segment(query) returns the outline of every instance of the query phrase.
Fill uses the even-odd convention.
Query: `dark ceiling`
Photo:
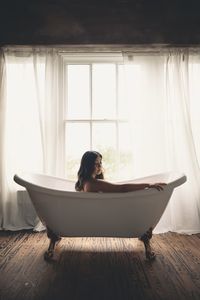
[[[106,0],[45,0],[30,0],[0,1],[0,44],[61,44],[156,44],[200,44],[200,0]]]

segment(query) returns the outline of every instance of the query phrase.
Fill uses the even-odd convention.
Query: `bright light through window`
[[[126,178],[129,176],[132,157],[131,144],[127,119],[128,113],[126,97],[124,91],[124,70],[122,65],[115,63],[97,63],[77,64],[66,64],[66,74],[65,78],[66,86],[66,133],[65,137],[66,161],[66,174],[69,179],[76,179],[78,168],[80,164],[80,160],[84,152],[88,150],[95,150],[100,152],[103,156],[103,160],[106,178],[113,179]]]
[[[66,92],[68,101],[68,105],[66,106],[67,112],[66,110],[67,116],[68,118],[73,119],[78,119],[76,118],[85,119],[89,119],[90,117],[90,66],[88,65],[69,65],[67,69],[67,77]]]
[[[92,98],[93,106],[92,104],[93,114],[93,118],[99,119],[116,118],[116,66],[113,64],[93,64],[92,67]]]
[[[59,74],[59,79],[64,85],[59,97],[62,109],[59,121],[61,132],[58,138],[62,140],[60,144],[65,156],[62,160],[66,177],[72,179],[76,179],[81,157],[86,150],[96,150],[102,153],[106,179],[115,180],[121,180],[131,178],[135,169],[141,169],[141,162],[136,157],[141,149],[148,149],[148,155],[158,157],[162,151],[164,143],[163,135],[160,135],[156,154],[155,147],[150,148],[153,140],[157,141],[158,135],[145,133],[147,126],[149,131],[154,133],[158,126],[163,126],[163,130],[156,133],[164,132],[165,121],[164,106],[164,70],[158,86],[156,76],[148,77],[143,63],[125,65],[107,60],[100,62],[93,59],[91,63],[88,58],[84,62],[84,57],[76,61],[76,57],[70,57],[70,63],[64,60],[64,72]],[[24,57],[17,57],[13,63],[12,58],[6,65],[7,82],[6,123],[6,148],[7,153],[6,168],[10,173],[8,177],[12,179],[12,175],[18,170],[37,172],[44,172],[44,133],[41,129],[41,118],[44,126],[46,121],[44,112],[48,101],[45,92],[45,64],[43,60],[35,67],[31,59]],[[199,64],[194,58],[189,65],[189,88],[188,106],[190,110],[192,135],[194,135],[197,156],[200,162],[200,131],[199,123],[200,107],[199,102],[200,88],[199,81],[200,71]],[[157,97],[158,90],[163,101],[159,101]],[[36,68],[38,78],[36,86]],[[159,67],[165,69],[162,63]],[[39,88],[39,98],[37,93]]]

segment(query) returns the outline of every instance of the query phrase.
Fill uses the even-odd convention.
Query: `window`
[[[88,55],[84,57],[65,57],[64,72],[64,83],[65,115],[64,119],[65,127],[65,143],[66,165],[66,176],[71,179],[76,178],[77,173],[80,163],[80,159],[85,151],[90,150],[95,150],[100,152],[103,156],[103,163],[106,178],[115,179],[126,177],[130,172],[132,155],[130,138],[129,133],[129,126],[127,118],[127,109],[126,98],[124,94],[124,78],[123,74],[124,70],[120,57],[97,56],[92,58]]]

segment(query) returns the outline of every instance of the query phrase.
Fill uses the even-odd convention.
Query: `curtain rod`
[[[124,45],[120,44],[116,45],[105,45],[101,44],[97,45],[87,44],[89,45],[7,45],[0,48],[4,51],[14,50],[17,51],[29,51],[33,50],[37,51],[56,50],[62,53],[69,53],[73,52],[80,53],[92,52],[113,53],[119,54],[122,53],[129,54],[134,53],[139,54],[139,53],[143,54],[154,53],[163,53],[173,51],[183,51],[200,52],[200,44],[190,45],[180,45],[158,44],[152,44]]]

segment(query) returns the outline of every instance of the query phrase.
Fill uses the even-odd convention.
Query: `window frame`
[[[87,150],[92,150],[93,138],[93,124],[101,124],[110,123],[115,124],[116,144],[116,148],[118,160],[119,160],[119,124],[126,123],[128,124],[128,120],[126,119],[119,118],[119,110],[118,112],[119,104],[119,66],[125,65],[124,64],[122,53],[110,53],[112,52],[104,53],[89,53],[68,53],[62,54],[63,64],[63,81],[63,112],[63,144],[64,148],[65,158],[64,164],[67,165],[67,157],[66,128],[67,124],[78,123],[84,123],[89,124],[90,132],[90,144]],[[115,101],[116,109],[116,118],[111,118],[97,119],[92,117],[92,107],[93,103],[92,98],[92,64],[114,64],[116,69],[115,73],[116,93],[116,103]],[[90,119],[80,119],[68,118],[67,113],[68,98],[67,95],[67,88],[66,86],[68,81],[67,66],[70,65],[89,65],[90,71],[89,85],[90,91],[89,90],[90,104]],[[65,171],[65,175],[68,176],[67,171]]]

